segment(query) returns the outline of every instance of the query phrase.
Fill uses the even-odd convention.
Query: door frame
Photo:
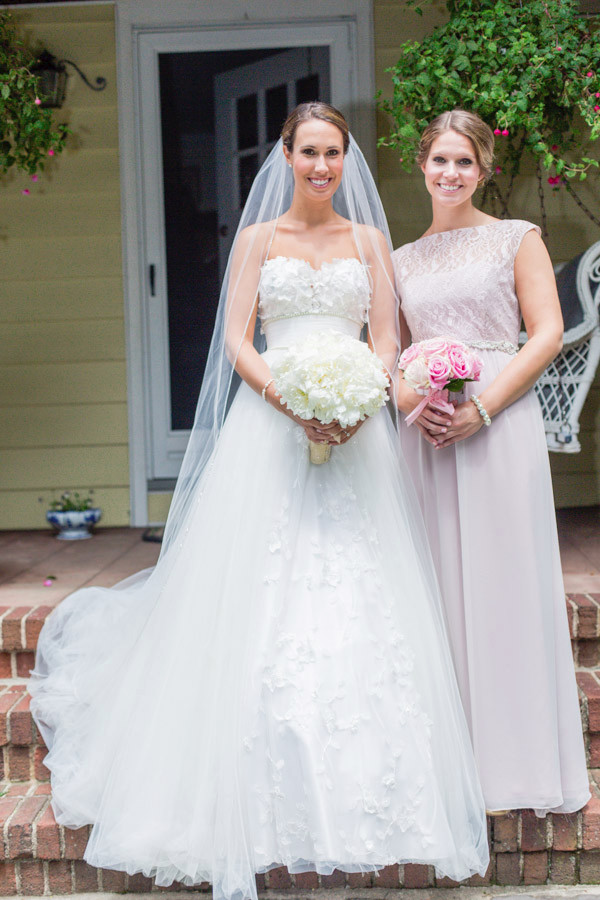
[[[296,0],[215,0],[128,0],[115,0],[116,26],[123,259],[123,274],[129,430],[130,486],[130,521],[133,526],[148,525],[148,472],[150,437],[148,415],[148,368],[143,353],[147,338],[147,300],[149,292],[146,248],[144,236],[144,199],[142,190],[139,75],[141,36],[153,32],[165,35],[165,48],[170,44],[168,34],[179,36],[172,41],[180,52],[185,46],[185,34],[190,38],[190,50],[198,51],[198,36],[204,40],[201,49],[244,49],[267,45],[271,39],[286,47],[324,44],[330,47],[332,102],[350,115],[353,132],[375,175],[376,137],[374,99],[375,92],[372,0],[327,0],[327,15],[320,15],[312,9],[304,12]],[[351,72],[339,66],[341,59],[351,60]]]

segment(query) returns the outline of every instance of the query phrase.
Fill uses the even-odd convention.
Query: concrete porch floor
[[[141,540],[144,529],[124,528],[99,528],[91,540],[72,542],[58,541],[50,530],[36,531],[0,531],[0,605],[9,607],[46,605],[54,606],[67,595],[80,587],[94,585],[109,586],[142,569],[155,564],[161,545]],[[561,558],[567,593],[600,593],[600,507],[557,510]],[[44,586],[44,581],[52,577],[50,586]]]

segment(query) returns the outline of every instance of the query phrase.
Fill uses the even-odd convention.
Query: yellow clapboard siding
[[[0,322],[35,322],[69,320],[93,320],[99,318],[123,318],[123,301],[122,278],[118,275],[108,277],[69,279],[57,279],[53,281],[13,281],[4,283],[0,291]]]
[[[19,491],[0,491],[0,530],[17,529],[50,529],[44,517],[49,504],[53,497],[58,498],[63,488],[54,491],[46,490],[44,492],[27,490]],[[129,509],[130,498],[128,487],[103,486],[95,490],[95,498],[103,513],[100,527],[130,525]],[[75,490],[85,493],[88,489],[86,485],[68,485]],[[43,501],[38,500],[43,496]]]
[[[67,27],[75,21],[100,22],[114,22],[114,2],[88,4],[84,3],[64,3],[60,5],[54,5],[50,3],[41,5],[34,9],[23,7],[13,10],[15,17],[26,26],[38,28],[46,24],[61,24]]]
[[[67,446],[105,445],[109,447],[116,444],[126,444],[128,440],[127,404],[122,402],[110,404],[46,405],[35,407],[18,407],[0,408],[0,448],[25,448]]]
[[[561,508],[596,505],[600,503],[600,479],[597,472],[590,475],[586,473],[580,473],[564,474],[553,477],[554,498],[556,507]]]
[[[591,432],[585,432],[580,435],[581,450],[578,454],[560,453],[551,453],[552,461],[552,470],[555,474],[572,473],[576,471],[591,473],[595,471],[600,472],[600,448],[596,446],[595,435]]]
[[[78,483],[92,489],[102,486],[126,486],[129,480],[128,461],[128,449],[126,445],[113,445],[109,449],[105,446],[33,448],[6,449],[2,451],[2,465],[0,469],[0,490],[13,490],[17,484],[22,489],[33,489],[43,491],[47,486],[61,490]]]
[[[101,362],[86,362],[82,363],[40,364],[5,366],[0,368],[0,393],[3,406],[37,406],[45,404],[94,403],[126,401],[126,372],[125,363],[121,361]]]
[[[116,105],[108,105],[104,103],[96,107],[92,106],[65,108],[61,110],[60,121],[66,121],[74,133],[67,138],[66,148],[78,152],[88,149],[109,149],[118,148],[118,115]],[[58,156],[56,162],[61,161]]]
[[[172,498],[172,493],[164,493],[149,493],[148,498],[148,521],[152,523],[162,523],[166,522]]]
[[[95,320],[88,322],[48,322],[43,324],[17,323],[5,324],[2,329],[3,339],[0,345],[0,365],[54,362],[82,362],[100,360],[119,360],[125,358],[124,329],[121,318],[114,320]]]
[[[23,174],[9,173],[0,187],[0,399],[0,528],[47,527],[37,497],[44,494],[46,503],[66,488],[97,489],[97,498],[104,511],[103,525],[129,524],[128,440],[122,263],[116,60],[113,5],[93,6],[75,4],[29,8],[16,11],[29,39],[38,40],[59,58],[73,59],[93,81],[98,74],[109,79],[106,91],[91,92],[74,72],[68,76],[65,106],[54,114],[56,121],[66,121],[73,130],[64,153],[50,159],[36,184]],[[27,198],[20,193],[25,186],[31,191]]]
[[[28,240],[36,236],[40,238],[56,236],[67,237],[79,236],[83,233],[87,235],[121,235],[121,216],[119,195],[100,193],[89,193],[71,194],[65,202],[57,203],[56,197],[46,189],[43,193],[39,190],[26,199],[20,194],[11,194],[3,198],[2,207],[2,215],[9,226],[11,240]]]
[[[27,240],[16,240],[9,235],[5,241],[0,243],[0,293],[3,293],[2,282],[16,280],[53,279],[62,277],[71,278],[102,277],[108,274],[117,274],[122,272],[121,241],[120,235],[104,235],[98,238],[84,234],[74,237],[37,237],[33,235]]]
[[[448,20],[448,12],[441,0],[434,0],[426,9],[426,14],[420,16],[404,3],[376,0],[374,7],[374,33],[376,53],[383,49],[393,48],[408,40],[421,40],[435,27],[442,24]]]
[[[101,64],[105,62],[115,64],[115,27],[113,21],[100,21],[86,20],[85,7],[73,5],[71,20],[58,23],[36,20],[34,10],[26,16],[17,16],[26,37],[41,40],[46,48],[58,58],[72,59],[84,72],[88,63]]]

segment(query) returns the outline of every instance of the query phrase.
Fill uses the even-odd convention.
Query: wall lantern
[[[60,60],[44,49],[32,67],[32,71],[39,77],[39,84],[38,88],[42,108],[60,108],[63,104],[68,74],[66,68],[67,64],[74,68],[87,86],[94,91],[101,91],[105,89],[107,83],[106,79],[100,76],[96,78],[96,85],[92,84],[75,63],[66,59]]]

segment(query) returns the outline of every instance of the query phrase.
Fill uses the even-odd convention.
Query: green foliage
[[[586,154],[586,146],[600,138],[600,34],[597,21],[580,17],[576,0],[446,0],[451,19],[444,25],[436,28],[421,42],[409,41],[402,45],[399,62],[388,70],[393,80],[393,99],[379,103],[393,121],[391,135],[379,143],[398,149],[403,168],[409,172],[414,162],[419,136],[426,124],[439,113],[459,107],[478,113],[494,130],[508,133],[497,135],[497,162],[513,184],[525,152],[530,152],[558,183],[563,179],[584,179],[591,167],[598,167],[598,160]]]
[[[63,492],[59,500],[55,500],[50,503],[50,509],[54,511],[68,512],[69,511],[84,511],[93,507],[93,492],[91,489],[86,496],[81,496],[78,491],[73,492],[67,491]]]
[[[63,150],[68,130],[64,124],[53,125],[51,110],[42,108],[37,97],[37,79],[32,69],[35,59],[34,55],[26,49],[18,36],[13,18],[9,12],[4,11],[0,13],[0,175],[14,167],[31,175],[43,169],[47,157]]]

